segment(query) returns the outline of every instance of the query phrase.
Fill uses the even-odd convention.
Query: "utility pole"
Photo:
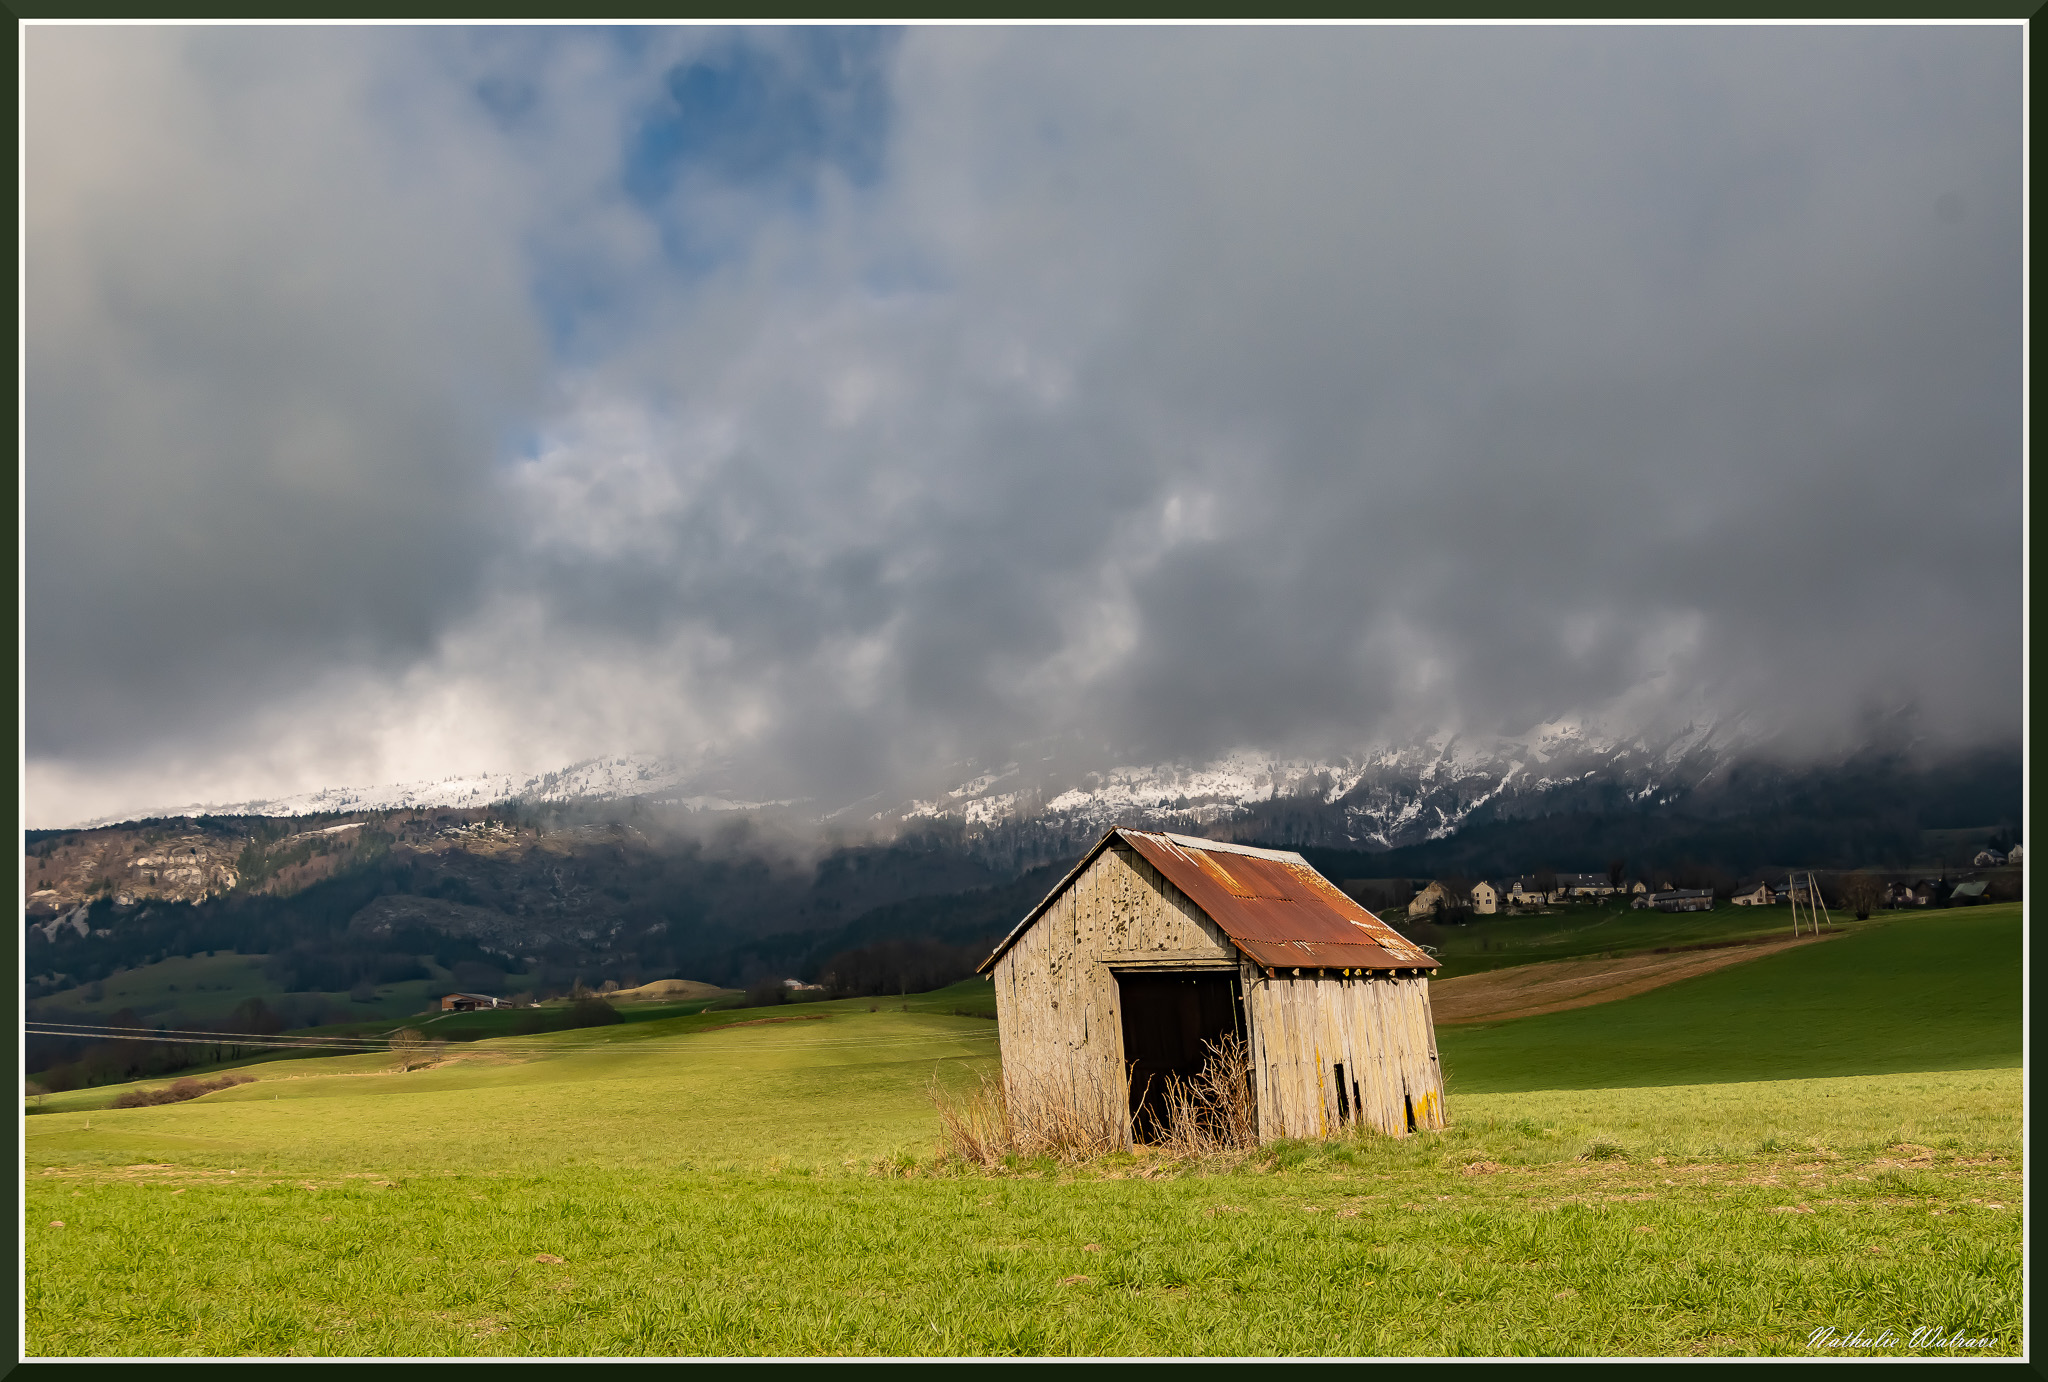
[[[1812,916],[1814,908],[1819,907],[1820,916],[1827,922],[1831,922],[1831,918],[1820,895],[1814,875],[1809,871],[1808,878],[1808,892],[1809,916]],[[1816,922],[1816,934],[1818,934],[1820,923]]]

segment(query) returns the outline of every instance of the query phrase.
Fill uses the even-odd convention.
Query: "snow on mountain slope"
[[[1243,749],[1204,763],[1128,765],[1027,789],[1017,764],[977,775],[943,795],[877,814],[875,819],[957,818],[972,831],[1035,822],[1070,833],[1088,833],[1116,824],[1148,824],[1200,829],[1229,828],[1287,842],[1391,848],[1450,835],[1486,806],[1501,812],[1523,799],[1619,792],[1626,801],[1669,800],[1709,775],[1726,748],[1709,725],[1690,724],[1676,733],[1615,738],[1572,720],[1539,725],[1523,736],[1482,740],[1440,735],[1409,745],[1323,758],[1284,757]]]
[[[619,799],[661,793],[685,781],[686,772],[672,762],[644,755],[622,755],[588,760],[548,773],[487,773],[381,786],[329,788],[290,796],[230,803],[200,803],[86,822],[82,829],[140,818],[213,815],[296,816],[340,812],[435,807],[477,807],[514,799],[530,802]],[[766,804],[697,797],[671,803],[704,809],[731,810]]]
[[[981,837],[1022,828],[1060,839],[1090,835],[1112,824],[1163,826],[1305,844],[1392,848],[1450,835],[1482,811],[1511,813],[1525,800],[1661,804],[1702,783],[1736,744],[1735,734],[1698,721],[1666,734],[1607,735],[1575,719],[1538,725],[1520,736],[1480,739],[1449,735],[1324,757],[1281,756],[1245,748],[1202,762],[1127,764],[1103,770],[1055,772],[1049,758],[1031,765],[963,766],[959,785],[928,799],[893,803],[881,794],[821,816],[821,821],[862,821],[883,832],[925,821],[954,820]],[[187,805],[148,816],[245,815],[280,816],[422,807],[476,807],[514,799],[530,803],[634,799],[695,812],[744,811],[797,803],[748,800],[702,762],[689,770],[670,759],[628,754],[587,760],[550,773],[489,773],[375,787],[336,788],[265,800]]]

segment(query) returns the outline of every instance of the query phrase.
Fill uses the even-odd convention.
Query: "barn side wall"
[[[1249,1012],[1261,1141],[1284,1137],[1322,1137],[1339,1129],[1345,1121],[1360,1122],[1396,1135],[1405,1133],[1411,1100],[1417,1128],[1443,1128],[1445,1104],[1425,978],[1267,976],[1247,963],[1241,975]],[[1335,1066],[1344,1068],[1346,1097],[1340,1104],[1335,1083]]]
[[[1115,1145],[1129,1145],[1128,1097],[1115,967],[1234,961],[1236,953],[1216,926],[1128,846],[1117,843],[1104,850],[997,962],[993,969],[1005,1085],[1014,1114],[1029,1123],[1064,1111]]]

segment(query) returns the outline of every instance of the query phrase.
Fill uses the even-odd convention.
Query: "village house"
[[[1979,852],[1972,860],[1973,866],[1978,868],[2003,866],[2007,861],[2007,856],[1996,849],[1988,848]]]
[[[1960,906],[1973,905],[1987,901],[1988,881],[1977,880],[1957,884],[1950,894],[1950,906]]]
[[[510,1000],[494,996],[469,993],[451,993],[443,996],[440,1005],[442,1012],[459,1012],[515,1006]]]
[[[1558,875],[1559,892],[1566,897],[1577,899],[1610,896],[1618,890],[1606,874],[1572,873]]]
[[[1500,889],[1492,882],[1483,880],[1474,884],[1471,890],[1471,906],[1474,913],[1480,915],[1492,915],[1497,913],[1500,901]]]
[[[1427,992],[1436,961],[1318,874],[1299,854],[1177,835],[1116,828],[1107,832],[978,968],[994,981],[1005,1086],[1013,1116],[1077,1120],[1122,1146],[1159,1135],[1167,1079],[1196,1077],[1212,1043],[1237,1036],[1247,1048],[1259,1138],[1318,1137],[1358,1124],[1394,1134],[1444,1126],[1443,1086]]]
[[[1771,905],[1774,900],[1774,894],[1769,884],[1763,880],[1753,884],[1743,885],[1737,889],[1730,899],[1733,906],[1756,906]]]
[[[1714,902],[1712,889],[1668,889],[1636,896],[1630,906],[1636,910],[1653,909],[1668,912],[1686,912],[1712,910]]]
[[[1559,899],[1557,889],[1544,890],[1537,887],[1533,877],[1517,877],[1508,884],[1507,901],[1517,905],[1547,905]]]
[[[2006,863],[2010,866],[2021,866],[2024,861],[2023,845],[2016,844],[2006,855]]]
[[[1446,905],[1449,895],[1444,885],[1439,881],[1430,881],[1410,902],[1407,908],[1407,916],[1411,919],[1418,919],[1432,916]]]

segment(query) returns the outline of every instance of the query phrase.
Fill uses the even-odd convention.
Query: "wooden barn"
[[[1034,1100],[1062,1099],[1076,1116],[1123,1142],[1147,1140],[1165,1075],[1193,1076],[1204,1063],[1204,1043],[1234,1032],[1249,1045],[1260,1139],[1322,1136],[1359,1122],[1393,1134],[1445,1125],[1442,1081],[1426,987],[1437,962],[1319,875],[1300,855],[1170,834],[1111,829],[979,967],[994,981],[1004,1073],[1015,1107],[1027,1089]]]

